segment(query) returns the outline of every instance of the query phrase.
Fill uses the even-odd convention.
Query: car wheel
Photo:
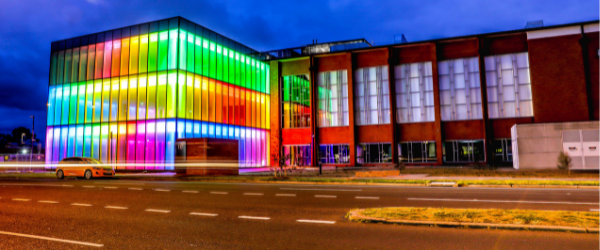
[[[85,179],[89,180],[92,179],[92,172],[90,170],[86,170],[84,175]]]
[[[57,178],[60,179],[64,179],[64,172],[62,170],[58,170],[56,174]]]

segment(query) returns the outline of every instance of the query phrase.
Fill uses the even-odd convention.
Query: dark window
[[[391,143],[366,143],[364,144],[359,144],[357,147],[357,164],[376,163],[387,163],[392,162],[391,153]]]
[[[319,145],[319,159],[322,164],[334,164],[349,163],[349,145]]]
[[[437,162],[436,143],[433,141],[424,141],[422,142],[403,142],[398,144],[399,160],[401,162],[405,162],[409,163],[418,162]]]
[[[465,140],[463,141],[448,141],[444,142],[443,147],[443,152],[444,162],[454,162],[458,163],[463,162],[485,162],[485,155],[484,144],[483,140]]]
[[[492,144],[494,151],[494,162],[497,163],[506,163],[511,162],[511,164],[513,160],[512,153],[512,146],[511,139],[495,139]]]
[[[289,154],[290,158],[286,162],[286,166],[307,166],[311,165],[311,151],[309,145],[296,145],[292,146],[283,146],[281,158]]]

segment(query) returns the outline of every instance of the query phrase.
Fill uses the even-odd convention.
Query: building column
[[[441,110],[440,103],[439,84],[437,50],[437,43],[430,43],[431,55],[432,69],[433,87],[434,99],[435,121],[435,131],[436,151],[437,165],[443,165],[443,149],[442,145],[443,143],[443,139],[442,128],[443,124],[441,121]]]
[[[316,70],[315,60],[314,56],[310,56],[309,78],[310,86],[310,116],[311,146],[311,166],[318,166],[319,158],[318,156],[319,152],[317,128],[317,114],[318,92],[318,84],[316,80],[317,75]]]
[[[356,127],[355,123],[354,92],[354,87],[353,83],[354,75],[354,65],[353,60],[354,60],[352,52],[346,52],[346,64],[348,87],[348,98],[349,120],[349,133],[347,136],[351,138],[349,141],[349,158],[350,158],[349,162],[350,166],[356,166]]]
[[[393,53],[393,49],[388,47],[388,56],[387,60],[388,64],[388,76],[389,92],[390,114],[390,121],[392,128],[391,140],[392,148],[391,146],[392,162],[394,164],[398,164],[398,138],[397,134],[399,133],[397,124],[396,119],[396,101],[395,78],[395,73],[394,66],[398,63],[397,57]]]
[[[270,160],[272,166],[279,166],[279,162],[277,160],[281,155],[282,145],[281,134],[281,116],[280,89],[281,69],[280,71],[281,63],[275,60],[270,62],[270,77],[269,81],[270,93],[270,112],[271,110],[270,119],[270,145],[271,155],[269,156]]]
[[[485,162],[489,165],[495,165],[493,158],[493,128],[491,122],[488,117],[487,93],[487,89],[485,67],[485,61],[484,59],[486,54],[483,40],[481,37],[477,37],[478,55],[479,64],[480,82],[481,99],[482,109],[482,117],[484,126],[483,131],[484,139],[484,147],[486,157]]]

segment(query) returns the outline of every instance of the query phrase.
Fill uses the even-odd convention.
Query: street
[[[61,181],[0,181],[0,249],[76,249],[89,248],[122,249],[599,249],[598,234],[438,228],[355,223],[344,220],[344,215],[353,208],[398,206],[476,208],[497,208],[587,211],[598,209],[599,195],[596,189],[528,189],[454,188],[325,185],[295,185],[236,183],[163,182],[106,180],[65,180]]]

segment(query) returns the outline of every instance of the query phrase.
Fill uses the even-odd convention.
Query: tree
[[[31,139],[31,133],[30,129],[23,127],[18,127],[14,129],[13,129],[10,136],[11,138],[10,142],[15,142],[21,144],[21,138],[23,137],[23,140],[26,140]],[[37,135],[35,137],[36,141],[38,140]],[[23,134],[24,134],[26,135],[23,136]]]
[[[285,172],[284,173],[287,178],[287,161],[291,159],[291,155],[287,154],[280,157],[280,156],[274,153],[271,156],[273,160],[273,161],[278,163],[278,166],[275,166],[271,167],[272,172],[273,171],[275,178],[278,178],[278,172],[279,174],[279,178],[281,178],[281,172]]]
[[[570,169],[572,165],[572,160],[568,154],[568,153],[563,152],[561,151],[558,156],[558,162],[557,167],[562,170],[566,170],[565,169],[568,171],[568,175],[570,175]]]

